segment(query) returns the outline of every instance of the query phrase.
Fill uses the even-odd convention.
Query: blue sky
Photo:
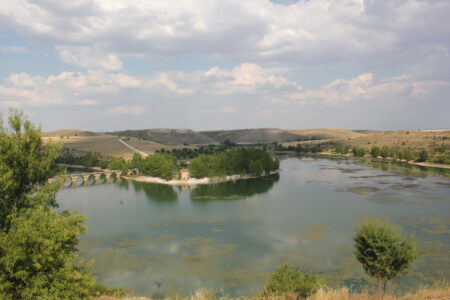
[[[438,129],[450,127],[450,19],[450,2],[446,0],[396,0],[386,1],[364,0],[311,0],[307,1],[229,0],[130,1],[108,0],[17,0],[0,2],[0,113],[7,114],[9,107],[22,110],[45,130],[68,128],[101,131],[152,128],[190,128],[198,130],[270,127],[287,128],[338,128],[392,130],[399,129]]]

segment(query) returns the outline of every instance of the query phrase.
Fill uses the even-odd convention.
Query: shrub
[[[381,155],[381,151],[380,147],[376,146],[374,146],[371,150],[371,154],[373,157],[377,157]]]
[[[306,298],[316,293],[320,286],[319,276],[315,274],[311,274],[305,273],[299,270],[288,264],[280,265],[271,276],[271,277],[265,286],[264,293],[265,296],[272,295],[274,296],[279,295],[283,295],[289,293],[295,293],[299,297]]]
[[[390,280],[407,270],[412,261],[416,258],[416,245],[412,238],[404,238],[401,233],[401,229],[389,224],[384,224],[375,220],[364,222],[357,227],[357,232],[354,238],[355,246],[355,255],[357,259],[362,265],[366,273],[372,277],[376,278],[378,285],[378,292],[380,296],[383,290],[383,286]]]

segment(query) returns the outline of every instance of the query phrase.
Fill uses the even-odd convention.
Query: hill
[[[336,128],[323,128],[319,129],[304,129],[286,130],[286,131],[296,135],[300,136],[304,139],[316,140],[333,139],[345,139],[358,137],[366,135],[366,134],[376,132],[374,131],[358,130],[358,131]]]
[[[231,130],[209,131],[203,131],[199,133],[205,135],[218,142],[222,143],[226,140],[239,144],[256,144],[261,143],[284,142],[297,141],[301,138],[297,135],[284,130],[272,128],[260,128],[258,129],[249,129]]]
[[[434,150],[440,148],[450,149],[450,130],[402,130],[400,131],[391,131],[371,133],[352,137],[352,138],[346,142],[351,146],[358,146],[367,147],[378,146],[380,147],[387,146],[395,148],[407,148],[413,150],[422,150],[420,149]]]
[[[42,137],[58,137],[65,136],[63,137],[70,136],[97,136],[102,134],[94,132],[89,131],[85,131],[74,129],[61,129],[63,130],[59,130],[50,132],[44,132],[42,133]]]
[[[145,140],[149,140],[155,142],[163,144],[172,145],[198,145],[213,144],[217,144],[217,141],[201,133],[188,129],[147,129],[145,130],[131,130],[111,132],[110,134],[117,136],[133,137]]]

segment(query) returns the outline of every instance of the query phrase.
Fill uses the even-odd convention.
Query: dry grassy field
[[[315,295],[307,298],[307,300],[450,300],[450,287],[437,287],[435,288],[423,288],[413,293],[398,297],[387,295],[383,297],[380,297],[376,295],[370,295],[366,293],[362,294],[355,294],[350,292],[348,288],[334,289],[321,288]],[[235,298],[221,297],[222,298],[215,297],[213,292],[209,290],[200,290],[186,298],[174,296],[166,298],[166,300],[245,300],[295,300],[299,299],[295,295],[263,297],[261,296]],[[118,298],[107,296],[103,296],[95,299],[96,300],[151,300],[151,298],[139,297],[128,297]]]
[[[75,130],[60,130],[53,132],[43,133],[43,141],[46,143],[50,142],[55,143],[62,143],[64,148],[67,148],[74,152],[86,153],[87,152],[97,153],[103,156],[112,157],[123,157],[126,159],[130,159],[135,152],[128,148],[118,141],[118,137],[113,135],[98,133]],[[176,148],[182,148],[188,146],[181,146],[163,145],[152,141],[140,140],[136,138],[129,138],[127,143],[143,152],[150,154],[162,148],[169,150]]]
[[[402,148],[408,148],[414,150],[426,149],[431,150],[437,147],[446,147],[450,150],[450,130],[405,130],[403,131],[399,131],[379,132],[370,134],[366,134],[354,137],[346,142],[352,146],[362,146],[366,147],[377,146],[386,146]]]

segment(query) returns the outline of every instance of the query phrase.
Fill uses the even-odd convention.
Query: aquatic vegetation
[[[215,239],[214,238],[198,237],[187,237],[189,238],[185,238],[183,242],[183,246],[189,248],[195,247],[202,246],[212,243]]]
[[[404,222],[409,225],[415,227],[419,227],[422,232],[429,234],[450,234],[450,218],[446,219],[442,217],[434,216],[409,216],[404,218]]]
[[[238,247],[238,245],[230,244],[225,244],[221,245],[215,245],[209,246],[199,247],[194,250],[194,253],[199,256],[231,256],[233,253]]]
[[[224,229],[219,228],[215,227],[216,228],[211,228],[210,231],[213,232],[224,232]]]
[[[376,192],[380,190],[379,188],[371,186],[355,186],[357,187],[352,187],[337,189],[334,190],[337,192],[347,192],[354,193],[360,195],[371,195]]]

